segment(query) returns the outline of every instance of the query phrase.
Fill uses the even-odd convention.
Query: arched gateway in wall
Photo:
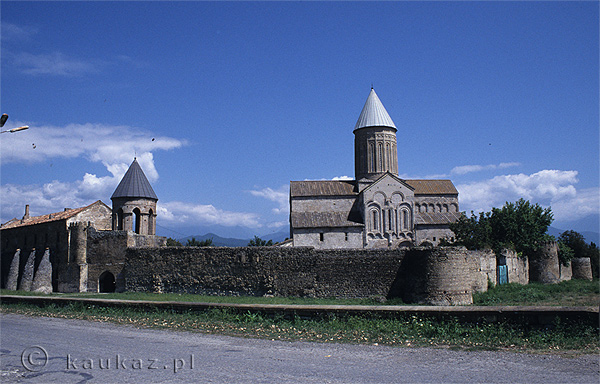
[[[100,276],[98,282],[98,291],[101,293],[108,293],[115,292],[116,284],[115,276],[109,271],[104,271]]]

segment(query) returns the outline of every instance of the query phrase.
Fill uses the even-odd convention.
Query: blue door
[[[508,273],[507,266],[505,265],[499,265],[498,268],[498,284],[500,285],[509,283],[508,282]]]

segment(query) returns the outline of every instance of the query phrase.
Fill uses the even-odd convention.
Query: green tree
[[[570,263],[571,259],[573,259],[575,254],[574,250],[570,247],[564,242],[560,240],[558,242],[558,254],[559,262],[563,265],[568,266]]]
[[[208,247],[213,246],[213,242],[212,238],[207,239],[203,240],[196,240],[193,236],[192,238],[187,240],[186,246],[191,247]]]
[[[589,247],[585,240],[585,237],[581,234],[573,230],[568,230],[560,234],[558,241],[564,244],[573,250],[575,258],[585,257]]]
[[[166,246],[182,246],[182,244],[177,240],[169,237],[166,242]]]
[[[539,243],[549,239],[547,232],[548,226],[553,222],[553,215],[550,208],[544,208],[537,204],[533,205],[528,201],[521,198],[517,202],[513,203],[506,202],[502,209],[492,208],[490,219],[490,224],[492,231],[491,235],[494,249],[509,247],[513,248],[519,253],[526,256],[532,256]]]
[[[458,244],[462,244],[471,249],[491,248],[497,252],[503,248],[511,248],[522,255],[531,256],[540,242],[551,239],[546,231],[553,219],[551,209],[542,207],[537,204],[533,205],[528,201],[521,199],[514,203],[506,202],[502,208],[492,208],[491,212],[480,213],[478,217],[472,212],[469,218],[463,213],[457,222],[450,225],[450,229],[454,232]]]
[[[273,245],[273,241],[272,240],[268,240],[268,241],[262,239],[255,235],[254,238],[249,241],[248,246],[271,246]]]
[[[491,228],[489,222],[490,212],[485,213],[481,212],[478,218],[472,210],[470,218],[463,212],[457,222],[450,224],[450,228],[454,233],[457,239],[457,242],[465,246],[469,249],[483,249],[492,247],[491,234]]]

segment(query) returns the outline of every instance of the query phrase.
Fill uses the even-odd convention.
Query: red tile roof
[[[99,200],[89,205],[80,208],[70,209],[65,209],[65,211],[38,216],[30,217],[26,219],[18,219],[14,218],[5,223],[0,226],[0,230],[26,226],[55,221],[65,220],[70,218],[85,210],[95,204],[99,203],[104,204]]]

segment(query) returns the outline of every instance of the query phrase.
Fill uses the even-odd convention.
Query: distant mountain
[[[168,237],[175,239],[187,238],[193,236],[197,238],[202,234],[213,234],[223,238],[248,239],[248,241],[256,235],[264,239],[283,240],[289,236],[289,225],[282,226],[271,230],[271,232],[265,233],[251,228],[240,226],[236,226],[230,227],[217,225],[203,226],[178,226],[174,228],[163,227],[159,221],[157,224],[157,235]]]
[[[575,231],[577,232],[584,236],[585,239],[587,243],[593,242],[598,245],[599,243],[600,245],[600,235],[598,232],[588,231]],[[548,234],[552,235],[558,238],[562,233],[566,231],[567,230],[560,229],[550,226],[548,229]]]
[[[200,241],[204,240],[211,239],[214,246],[221,247],[240,247],[247,246],[249,239],[245,239],[227,238],[221,237],[213,233],[206,233],[208,234],[189,236],[184,238],[178,239],[184,246],[187,242],[187,240],[191,240],[193,238]]]
[[[188,240],[194,238],[199,241],[208,239],[212,239],[213,245],[219,247],[243,247],[247,246],[251,238],[246,239],[230,238],[222,237],[217,235],[213,233],[206,233],[208,234],[200,235],[188,236],[184,238],[178,239],[184,246]],[[282,241],[289,237],[289,232],[277,232],[262,236],[258,236],[262,239],[267,241],[272,240],[274,244]]]
[[[261,235],[260,238],[266,240],[272,240],[274,244],[275,243],[281,242],[289,238],[290,234],[289,229],[286,228],[285,230]]]

